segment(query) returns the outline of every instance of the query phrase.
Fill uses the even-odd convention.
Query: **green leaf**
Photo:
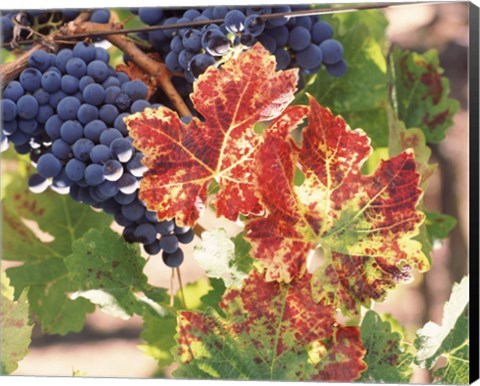
[[[138,245],[128,243],[120,236],[108,228],[101,231],[92,228],[80,239],[73,243],[73,252],[64,262],[71,273],[73,281],[77,284],[78,291],[74,294],[74,298],[83,297],[100,306],[103,311],[113,316],[127,319],[142,306],[136,293],[147,287],[147,278],[143,273],[145,259],[140,255]]]
[[[360,329],[363,344],[367,351],[364,359],[368,366],[367,370],[363,373],[360,381],[366,383],[406,383],[411,379],[412,371],[413,355],[407,352],[407,348],[402,342],[403,337],[400,333],[391,331],[393,330],[390,322],[382,319],[378,314],[373,311],[369,310],[364,317]]]
[[[29,321],[29,308],[26,291],[22,292],[17,301],[14,301],[13,288],[9,285],[9,281],[4,272],[2,270],[1,277],[0,329],[1,336],[0,353],[0,374],[10,374],[18,368],[18,363],[28,354],[30,345],[33,326]]]
[[[453,117],[459,108],[459,102],[448,98],[450,90],[449,80],[442,76],[443,70],[439,65],[438,54],[436,50],[430,50],[421,54],[395,48],[389,56],[389,81],[397,117],[404,122],[407,128],[421,128],[428,143],[440,143],[445,137],[445,132],[453,123]]]
[[[223,280],[221,279],[210,278],[210,282],[211,288],[206,295],[202,296],[200,300],[208,307],[215,309],[221,316],[225,317],[225,315],[219,304],[227,288],[226,287]]]
[[[62,196],[50,191],[37,195],[29,191],[23,178],[18,178],[8,186],[2,206],[4,216],[3,227],[3,246],[4,259],[24,262],[21,266],[9,268],[7,272],[15,289],[15,297],[19,297],[24,288],[29,287],[28,296],[31,314],[40,323],[42,332],[63,335],[71,331],[80,331],[83,327],[87,314],[94,311],[94,306],[85,299],[71,299],[68,294],[78,289],[72,279],[63,261],[72,251],[72,243],[91,228],[108,226],[112,221],[111,216],[96,212],[84,204],[76,203],[67,196]]]
[[[415,346],[418,350],[416,355],[415,362],[422,367],[432,369],[441,355],[447,358],[447,365],[437,370],[434,374],[440,383],[451,384],[469,384],[469,332],[468,319],[465,314],[468,308],[469,290],[469,279],[467,275],[459,284],[455,283],[449,300],[444,306],[442,324],[440,325],[433,322],[429,322],[421,329],[417,331],[417,337],[415,341]]]
[[[457,220],[452,216],[445,214],[437,212],[426,212],[426,223],[428,234],[432,241],[433,242],[442,240],[447,238],[452,229],[456,226]]]
[[[211,278],[223,279],[224,283],[227,288],[231,286],[240,287],[243,280],[251,269],[253,262],[249,255],[250,245],[245,240],[241,234],[234,238],[229,238],[224,228],[210,231],[206,231],[202,233],[202,243],[194,247],[194,256],[201,268],[205,270],[206,274]]]
[[[335,14],[328,18],[322,16],[322,20],[330,22],[334,30],[334,38],[340,41],[344,47],[344,57],[348,66],[347,72],[344,76],[337,78],[331,76],[323,69],[316,75],[311,78],[307,86],[298,96],[294,103],[301,104],[306,104],[305,94],[308,93],[314,96],[321,105],[329,107],[335,115],[342,115],[352,128],[363,128],[372,140],[372,147],[388,146],[388,132],[384,129],[389,125],[385,108],[388,102],[388,96],[386,78],[386,61],[384,53],[384,41],[387,24],[386,18],[381,11],[362,11],[360,12]]]

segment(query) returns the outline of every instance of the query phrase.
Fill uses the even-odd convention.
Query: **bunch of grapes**
[[[4,90],[1,102],[3,144],[11,142],[19,154],[30,154],[31,161],[38,171],[29,177],[29,187],[38,194],[48,188],[62,194],[69,194],[73,199],[112,214],[118,224],[124,227],[123,235],[128,242],[141,242],[148,254],[157,254],[163,249],[163,260],[170,267],[179,266],[183,260],[183,253],[178,243],[190,243],[194,236],[192,229],[176,226],[174,221],[158,221],[156,213],[148,210],[138,196],[139,185],[145,169],[141,162],[143,154],[134,148],[123,118],[127,115],[142,111],[150,107],[157,108],[161,105],[151,105],[146,99],[148,92],[147,86],[140,80],[131,81],[125,73],[117,72],[108,65],[109,55],[105,49],[81,42],[76,44],[73,49],[64,48],[55,55],[38,50],[29,57],[28,66],[17,79],[9,83]]]
[[[43,35],[47,35],[59,28],[69,21],[73,20],[80,14],[80,10],[51,10],[47,11],[29,10],[24,11],[8,12],[0,17],[1,34],[3,43],[10,43],[14,37],[16,28],[18,31],[18,39],[23,40],[28,39],[31,34],[30,29]],[[110,16],[110,11],[106,9],[100,9],[93,12],[90,16],[89,20],[93,22],[104,24],[109,22]]]
[[[286,17],[271,18],[266,21],[260,16],[275,13],[287,13],[299,10],[307,10],[308,6],[300,6],[256,7],[212,7],[200,9],[174,10],[166,10],[159,8],[142,8],[135,11],[143,22],[150,26],[172,26],[172,28],[141,33],[140,37],[148,41],[154,49],[162,55],[171,73],[183,75],[186,82],[191,83],[210,66],[222,60],[237,47],[247,49],[258,41],[276,57],[277,69],[297,67],[305,74],[317,73],[323,66],[331,76],[342,76],[348,68],[343,58],[343,45],[333,38],[333,29],[327,22],[319,21],[318,16]],[[209,24],[202,27],[191,27],[175,28],[176,24],[213,20],[222,19],[222,24]],[[184,86],[187,94],[191,88]]]

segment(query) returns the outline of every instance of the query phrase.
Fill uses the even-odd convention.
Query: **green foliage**
[[[457,220],[452,216],[445,214],[437,212],[432,212],[426,211],[426,223],[428,234],[432,241],[440,241],[448,237],[449,234],[457,224]]]
[[[444,139],[446,130],[453,124],[453,117],[460,107],[458,101],[448,98],[450,90],[449,81],[446,77],[442,77],[443,70],[439,65],[438,54],[436,50],[430,50],[422,54],[402,50],[396,47],[389,56],[390,70],[389,83],[394,96],[394,108],[399,119],[405,122],[407,128],[422,128],[428,143],[438,143]]]
[[[378,314],[371,310],[369,310],[364,317],[360,329],[363,344],[367,351],[364,359],[368,366],[367,370],[362,375],[359,381],[367,383],[404,383],[409,381],[413,371],[412,365],[413,361],[413,355],[407,351],[407,347],[403,341],[402,335],[398,332],[394,332],[392,325],[389,320],[383,320]]]
[[[142,314],[142,309],[145,304],[150,304],[142,301],[138,294],[139,291],[147,292],[149,288],[147,284],[147,278],[143,273],[145,259],[139,255],[140,250],[138,245],[130,244],[117,234],[108,228],[103,230],[91,229],[80,239],[75,241],[73,245],[73,253],[65,259],[65,263],[78,290],[73,298],[83,297],[100,306],[103,311],[114,316],[127,319],[135,313]]]
[[[351,13],[340,13],[321,19],[330,22],[334,30],[334,38],[340,41],[344,47],[344,57],[348,65],[348,72],[338,79],[327,75],[324,70],[311,77],[306,88],[301,91],[294,103],[305,104],[306,100],[305,94],[309,93],[315,97],[319,103],[330,108],[335,115],[342,115],[352,128],[363,128],[372,140],[372,147],[387,146],[388,142],[388,132],[384,129],[389,125],[385,108],[388,103],[388,96],[386,80],[386,59],[384,53],[384,41],[387,24],[386,18],[381,11],[365,11],[360,17]]]
[[[14,300],[14,289],[10,286],[9,281],[4,272],[2,270],[1,275],[1,292],[0,315],[0,330],[1,334],[0,345],[0,374],[10,374],[18,368],[18,362],[28,354],[33,326],[29,320],[29,307],[27,297],[27,291],[22,292],[17,301]]]
[[[417,331],[417,337],[415,341],[415,346],[418,350],[415,358],[415,362],[422,367],[429,369],[434,368],[440,356],[444,356],[447,360],[447,365],[434,372],[434,377],[436,377],[439,383],[452,384],[469,384],[469,329],[468,318],[466,315],[468,308],[469,280],[467,275],[459,284],[455,283],[449,300],[444,306],[442,324],[439,325],[433,322],[429,322],[421,329]]]
[[[65,265],[65,259],[72,251],[72,244],[90,228],[108,226],[112,220],[107,214],[95,212],[88,206],[75,202],[68,197],[59,195],[51,191],[38,195],[29,192],[24,179],[15,179],[8,187],[5,198],[2,203],[3,215],[3,245],[4,259],[23,262],[21,266],[9,268],[7,272],[15,289],[15,297],[18,298],[23,290],[29,286],[28,296],[31,312],[39,323],[43,332],[63,335],[71,331],[80,331],[83,327],[86,315],[94,310],[94,306],[86,299],[71,299],[68,294],[78,289]],[[31,227],[38,225],[39,230],[34,232]]]

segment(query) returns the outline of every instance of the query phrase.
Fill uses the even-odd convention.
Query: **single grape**
[[[147,167],[142,164],[143,154],[138,151],[133,154],[133,155],[131,159],[126,165],[126,169],[134,176],[139,178],[143,176],[143,174],[147,169]]]
[[[106,180],[113,181],[118,181],[122,175],[123,173],[123,167],[121,163],[116,160],[110,159],[104,163],[103,167],[105,178]]]
[[[93,120],[85,125],[83,135],[87,138],[95,142],[98,142],[100,138],[101,133],[105,130],[107,129],[106,123],[100,120]]]
[[[176,234],[176,236],[180,243],[185,244],[187,244],[193,241],[195,235],[192,229],[190,228],[186,233],[182,234]]]
[[[63,160],[68,159],[70,158],[72,153],[70,145],[60,138],[53,141],[51,150],[52,152],[58,159]]]
[[[88,63],[95,59],[96,53],[95,46],[92,45],[85,42],[79,42],[74,46],[72,54],[73,57],[77,57],[81,59],[86,63]]]
[[[160,8],[141,7],[143,8],[140,8],[138,14],[141,20],[146,24],[152,26],[157,24],[160,22],[164,15],[163,10]]]
[[[131,174],[127,172],[124,172],[117,182],[119,187],[120,191],[125,194],[130,194],[136,191],[139,187],[139,183],[136,177],[135,177]]]
[[[343,59],[338,62],[334,64],[327,64],[326,67],[327,72],[331,75],[335,77],[339,77],[345,74],[347,70],[347,66],[346,62]]]
[[[181,249],[177,249],[176,251],[170,254],[165,252],[165,250],[162,254],[162,259],[167,266],[171,268],[176,268],[180,266],[183,263],[184,257],[183,251]]]
[[[329,23],[322,21],[318,21],[313,25],[311,33],[312,33],[312,39],[313,43],[318,44],[319,44],[328,39],[331,39],[333,35],[333,29]]]
[[[16,102],[20,97],[24,95],[25,91],[20,82],[19,82],[15,80],[8,83],[3,92],[3,98],[8,99],[14,102]]]
[[[36,173],[30,175],[28,182],[29,189],[34,193],[40,193],[45,192],[49,185],[50,185],[50,181],[46,178]]]
[[[118,138],[111,142],[110,147],[111,152],[112,156],[116,157],[120,162],[124,163],[128,162],[131,158],[133,154],[134,149],[131,143],[126,139],[122,138]]]
[[[189,61],[188,69],[192,74],[195,78],[197,78],[210,66],[216,63],[215,59],[213,57],[206,54],[199,54],[195,56],[194,56],[190,62]]]
[[[61,75],[54,71],[48,71],[43,74],[43,75],[41,79],[41,84],[44,89],[49,92],[52,93],[59,90],[61,86],[61,79],[62,79]]]
[[[166,235],[161,237],[160,242],[161,248],[167,253],[173,253],[177,250],[179,249],[179,242],[176,236],[174,235]]]
[[[63,140],[69,144],[73,144],[74,143],[83,136],[83,127],[78,121],[74,120],[66,120],[62,125],[60,129],[60,135]]]
[[[326,64],[334,64],[339,62],[342,58],[344,50],[342,44],[336,40],[332,39],[327,39],[320,44],[319,47],[322,51],[323,57],[323,62]]]
[[[322,51],[317,45],[310,44],[306,49],[297,53],[297,62],[299,66],[303,69],[311,69],[316,67],[320,65],[323,59]]]
[[[79,100],[72,96],[67,96],[61,100],[58,104],[57,111],[57,115],[64,120],[71,120],[76,119],[78,110],[81,104]]]
[[[73,57],[67,61],[66,66],[66,72],[71,75],[80,78],[87,74],[87,66],[85,62],[81,59],[77,57]]]
[[[301,51],[307,48],[311,41],[311,37],[310,33],[308,29],[304,27],[296,27],[290,31],[288,42],[289,47],[295,51]]]
[[[118,117],[119,113],[118,109],[113,105],[109,104],[105,104],[99,108],[99,119],[109,125],[113,125],[116,118]]]
[[[84,175],[85,180],[89,185],[94,186],[100,185],[105,179],[105,178],[102,165],[95,164],[91,164],[87,166],[85,170]]]
[[[37,115],[39,106],[37,100],[31,95],[24,95],[17,101],[16,108],[16,112],[19,117],[26,119],[32,119]],[[4,103],[2,103],[2,107],[4,108]],[[5,116],[6,121],[7,120]]]
[[[27,68],[21,72],[19,79],[20,83],[24,90],[31,92],[33,92],[41,87],[41,83],[42,73],[38,70],[34,68]]]
[[[96,11],[92,13],[90,20],[93,22],[97,23],[104,24],[108,23],[110,18],[110,11],[107,9],[103,9],[99,10],[96,10]]]
[[[60,137],[60,129],[64,122],[58,115],[52,115],[45,123],[45,131],[48,136],[52,139],[55,139]]]
[[[134,235],[137,241],[143,244],[149,244],[153,243],[156,239],[157,232],[153,224],[148,223],[144,223],[140,225],[135,229]]]
[[[12,100],[8,99],[2,99],[1,101],[2,121],[11,121],[15,119],[17,115],[17,104],[15,104]],[[37,110],[38,108],[38,104],[34,98],[30,96],[22,96],[20,99],[27,97],[31,97],[21,103],[24,106],[28,104],[32,104],[31,98],[34,100],[37,105]]]
[[[154,255],[158,254],[161,250],[160,241],[158,240],[156,240],[152,243],[144,245],[145,252],[150,255]]]
[[[93,148],[95,146],[93,142],[90,140],[86,138],[80,138],[74,143],[73,148],[73,153],[76,158],[82,161],[89,161],[90,159],[90,152]]]
[[[125,217],[131,221],[137,221],[141,219],[144,215],[145,211],[145,207],[141,204],[139,200],[136,200],[131,203],[127,205],[122,206],[121,211],[121,212]]]
[[[82,94],[85,101],[86,102],[92,105],[98,106],[102,104],[104,102],[105,96],[105,90],[100,84],[94,83],[91,84],[87,85],[83,90]]]
[[[92,77],[95,81],[99,82],[103,82],[109,75],[109,68],[105,62],[98,60],[94,60],[88,64],[87,69],[87,74]]]
[[[242,32],[244,29],[244,25],[246,17],[245,16],[241,11],[237,10],[232,10],[227,12],[227,14],[225,14],[224,21],[226,28],[229,32],[235,33]]]
[[[73,94],[79,91],[79,79],[69,74],[65,75],[61,78],[61,90],[63,91],[67,94]]]
[[[62,164],[60,160],[51,153],[46,153],[41,156],[38,161],[37,166],[37,170],[40,175],[45,178],[49,178],[54,177],[59,174],[62,169]]]
[[[116,139],[118,138],[122,138],[122,135],[117,129],[111,128],[104,130],[100,135],[99,139],[101,144],[108,146]]]
[[[257,15],[256,14],[252,14],[248,16],[247,16],[245,20],[245,32],[254,36],[258,36],[262,34],[265,28],[265,23],[263,19]]]
[[[99,186],[98,184],[98,190],[104,197],[109,198],[114,197],[119,191],[119,189],[116,183],[111,181],[105,180],[107,181],[103,181]]]

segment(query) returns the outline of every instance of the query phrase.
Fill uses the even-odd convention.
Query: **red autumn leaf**
[[[371,152],[368,138],[362,130],[351,130],[341,117],[334,117],[332,113],[310,98],[310,109],[307,126],[303,131],[303,144],[301,150],[277,134],[268,134],[257,155],[257,184],[268,214],[263,218],[251,220],[247,225],[247,236],[253,245],[252,255],[263,263],[268,280],[289,281],[305,273],[308,253],[320,245],[325,259],[324,266],[317,271],[313,280],[316,300],[325,299],[348,312],[357,313],[360,304],[367,304],[371,299],[380,300],[387,290],[408,277],[413,266],[423,271],[428,269],[428,261],[421,251],[421,244],[412,240],[425,216],[415,208],[422,194],[412,152],[406,151],[381,164],[373,175],[365,176],[360,173],[361,166]],[[297,164],[306,176],[302,185],[295,187],[293,179]]]
[[[217,378],[224,379],[350,381],[356,379],[366,367],[362,359],[366,351],[361,343],[358,327],[344,327],[336,324],[334,307],[320,303],[315,303],[311,295],[310,285],[311,275],[307,274],[294,280],[290,283],[267,282],[261,273],[255,271],[245,280],[242,289],[231,289],[226,292],[220,304],[226,316],[224,319],[211,309],[204,312],[181,312],[178,319],[179,367],[174,376],[188,378]]]
[[[255,133],[252,127],[259,121],[271,120],[279,116],[293,99],[297,80],[297,70],[291,70],[275,72],[275,59],[259,43],[250,50],[240,53],[238,58],[229,60],[220,68],[210,67],[194,85],[194,91],[191,98],[196,110],[205,118],[204,122],[194,117],[188,126],[181,122],[177,114],[168,108],[150,109],[125,118],[135,145],[145,156],[143,163],[150,169],[144,174],[140,190],[140,197],[147,205],[149,209],[157,211],[160,219],[176,218],[179,224],[193,226],[206,202],[208,185],[215,179],[221,188],[216,197],[217,214],[235,221],[239,214],[259,214],[262,210],[254,185],[255,155],[263,137]],[[298,110],[287,110],[284,115],[288,116]]]

